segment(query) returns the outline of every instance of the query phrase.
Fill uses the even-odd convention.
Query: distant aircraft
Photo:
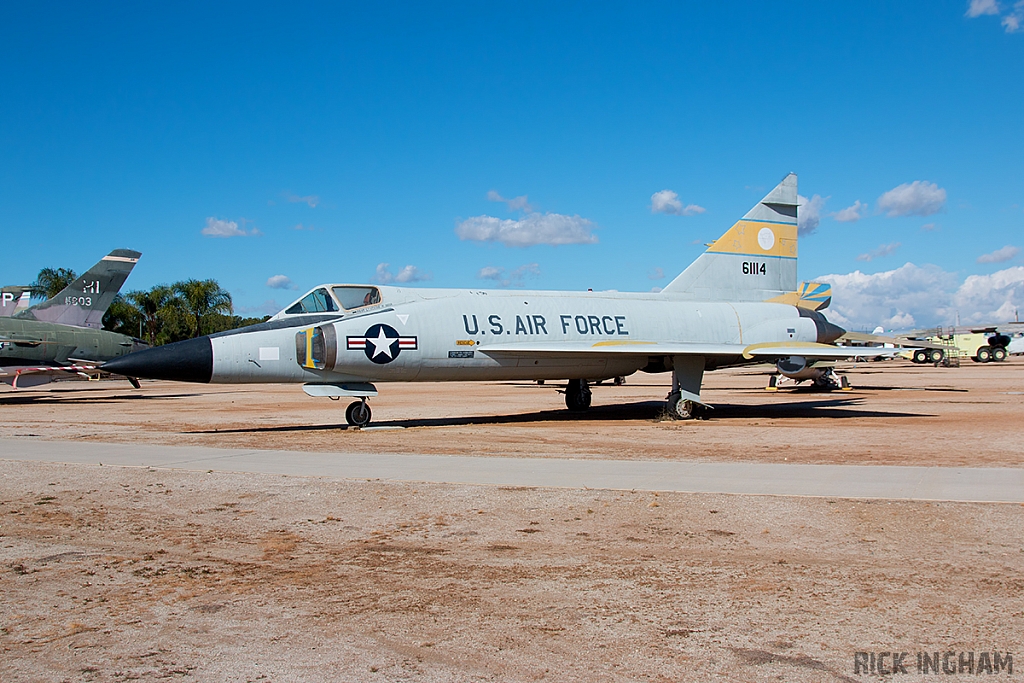
[[[95,373],[97,364],[148,347],[145,343],[131,337],[101,329],[103,316],[141,255],[135,251],[118,249],[113,251],[53,298],[4,318],[0,318],[0,380],[16,388],[25,388],[46,383],[61,375]]]
[[[131,377],[215,383],[303,383],[308,395],[357,398],[346,410],[347,422],[360,427],[371,422],[366,398],[378,395],[373,381],[566,380],[565,401],[570,411],[585,411],[591,404],[590,382],[637,372],[673,373],[667,409],[678,418],[690,418],[701,405],[702,373],[718,368],[774,361],[786,376],[812,378],[828,372],[815,364],[883,352],[878,350],[840,348],[830,343],[845,333],[816,310],[828,304],[830,288],[811,283],[797,288],[797,177],[792,173],[659,293],[411,289],[391,286],[325,284],[314,289],[265,323],[141,351],[106,363],[102,369]]]
[[[19,312],[28,308],[30,303],[31,287],[27,286],[5,286],[0,291],[0,317],[9,317]]]

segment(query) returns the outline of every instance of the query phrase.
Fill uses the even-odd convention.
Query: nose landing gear
[[[356,427],[366,427],[371,421],[371,410],[364,397],[359,400],[352,403],[346,408],[346,419],[349,425]]]

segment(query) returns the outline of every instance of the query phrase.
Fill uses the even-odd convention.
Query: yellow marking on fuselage
[[[650,345],[655,344],[658,342],[638,341],[605,341],[601,342],[593,343],[592,347],[622,346],[639,345]]]

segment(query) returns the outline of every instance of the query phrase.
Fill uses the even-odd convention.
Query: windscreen
[[[287,314],[300,314],[333,312],[338,311],[338,306],[325,288],[318,288],[290,307],[284,312]]]
[[[347,310],[369,305],[380,303],[381,300],[379,291],[376,287],[362,286],[335,286],[333,291],[341,306]]]

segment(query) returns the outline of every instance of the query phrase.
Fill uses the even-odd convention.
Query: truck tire
[[[944,357],[944,351],[939,349],[932,349],[929,353],[928,357],[930,362],[937,364],[943,361]]]
[[[992,350],[987,346],[983,346],[978,349],[976,357],[978,362],[983,363],[989,362],[992,358]]]
[[[923,350],[919,349],[913,353],[912,361],[915,363],[922,364],[928,362],[928,354]]]
[[[1001,362],[1006,360],[1008,354],[1005,348],[999,347],[994,347],[992,350],[992,360],[996,362]]]

